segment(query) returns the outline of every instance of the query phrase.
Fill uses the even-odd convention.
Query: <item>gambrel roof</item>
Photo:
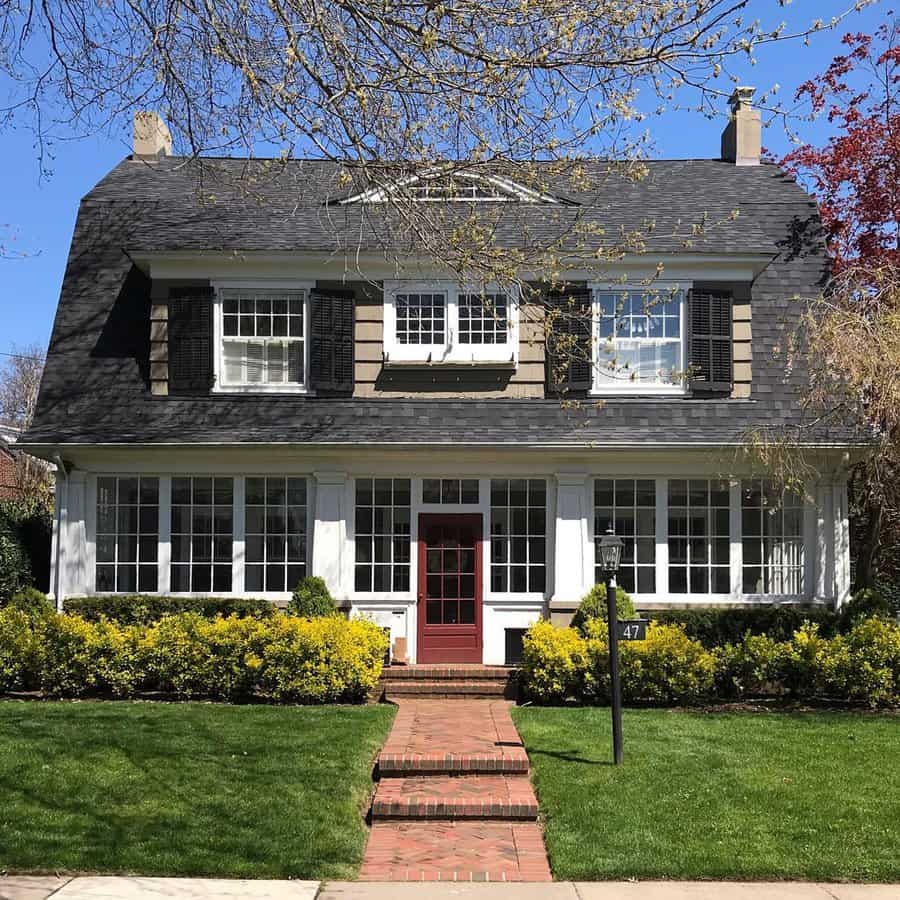
[[[772,261],[753,282],[753,399],[609,399],[573,414],[556,400],[317,399],[304,396],[152,398],[147,389],[149,287],[132,260],[141,252],[226,250],[240,252],[384,250],[386,236],[371,232],[369,216],[377,204],[338,202],[365,191],[365,185],[347,185],[345,169],[333,162],[214,160],[203,171],[185,159],[124,160],[82,200],[51,340],[36,417],[23,442],[58,447],[71,443],[201,443],[395,444],[411,438],[419,445],[467,442],[474,444],[600,446],[658,443],[714,446],[737,442],[749,427],[799,421],[799,375],[773,360],[798,312],[797,296],[813,296],[822,288],[827,268],[814,202],[774,165],[737,167],[721,160],[660,160],[647,163],[648,177],[634,183],[612,174],[591,191],[576,191],[569,180],[547,177],[547,195],[566,202],[495,204],[504,211],[496,227],[497,242],[513,245],[522,240],[523,224],[538,238],[564,234],[575,221],[598,223],[608,236],[653,223],[645,241],[647,253],[763,254]],[[693,235],[692,223],[704,218],[711,227]],[[396,251],[415,250],[399,232]]]

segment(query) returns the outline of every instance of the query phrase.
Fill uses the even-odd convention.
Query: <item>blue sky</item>
[[[3,133],[0,173],[0,227],[14,239],[6,241],[10,249],[26,254],[20,258],[0,259],[0,354],[30,344],[46,345],[49,339],[79,199],[130,150],[131,131],[57,143],[45,165],[51,173],[43,177],[31,134],[25,128]],[[840,49],[839,40],[846,31],[870,31],[888,15],[889,7],[882,2],[857,13],[836,30],[820,33],[806,48],[799,42],[772,45],[759,51],[757,66],[739,69],[743,83],[757,85],[761,91],[778,82],[782,101],[790,101],[797,86],[822,70]],[[648,121],[654,138],[656,156],[671,158],[718,156],[719,137],[725,122],[724,117],[712,120],[684,111],[673,110]],[[818,17],[826,21],[851,4],[834,0],[797,0],[780,10],[775,0],[756,0],[750,4],[748,19],[758,15],[766,22],[783,19],[794,26]],[[781,125],[775,125],[764,131],[763,144],[777,155],[787,150],[789,145]],[[828,136],[827,122],[802,124],[802,138],[819,143]]]

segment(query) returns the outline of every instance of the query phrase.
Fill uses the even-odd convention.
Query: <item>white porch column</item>
[[[550,604],[551,620],[560,624],[568,624],[572,614],[593,583],[592,570],[593,566],[588,521],[588,476],[583,473],[558,473],[555,477],[557,482],[554,565],[554,592]]]
[[[834,563],[835,601],[835,608],[839,609],[850,599],[850,566],[848,500],[847,487],[845,483],[834,484],[833,493]]]
[[[346,533],[346,520],[349,513],[346,496],[347,474],[342,472],[315,472],[316,485],[315,504],[315,517],[312,541],[312,561],[311,574],[323,578],[330,592],[339,602],[348,596],[343,576]]]
[[[85,522],[87,485],[87,473],[80,471],[74,471],[69,474],[66,495],[66,512],[64,534],[64,551],[60,589],[61,597],[84,595],[91,589],[87,581],[87,546]]]
[[[816,486],[815,493],[815,539],[811,550],[814,554],[815,559],[814,572],[813,595],[816,600],[833,599],[832,585],[829,581],[829,551],[830,541],[829,536],[831,500],[829,487],[821,483]]]
[[[50,596],[55,599],[58,611],[62,611],[62,599],[64,595],[63,573],[65,564],[66,530],[67,479],[65,474],[58,466],[54,476],[55,481],[54,496],[54,517],[52,530],[51,553],[50,586]]]

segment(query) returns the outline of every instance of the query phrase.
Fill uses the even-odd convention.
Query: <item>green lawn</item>
[[[81,703],[0,702],[0,871],[128,872],[149,875],[211,875],[253,877],[354,878],[361,860],[365,837],[363,814],[372,788],[371,767],[393,717],[391,706],[309,708],[113,702]]]
[[[900,718],[847,713],[711,713],[653,710],[624,711],[624,765],[611,765],[610,710],[518,708],[513,713],[530,755],[536,788],[546,822],[546,841],[556,879],[658,878],[900,881]]]

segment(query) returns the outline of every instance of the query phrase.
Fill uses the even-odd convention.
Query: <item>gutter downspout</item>
[[[62,612],[63,608],[60,593],[60,570],[61,548],[63,538],[62,527],[62,509],[57,490],[56,501],[56,541],[54,567],[54,596],[58,613]],[[59,452],[53,455],[53,460],[57,467],[57,471],[62,473],[66,487],[66,504],[68,504],[68,473]]]

